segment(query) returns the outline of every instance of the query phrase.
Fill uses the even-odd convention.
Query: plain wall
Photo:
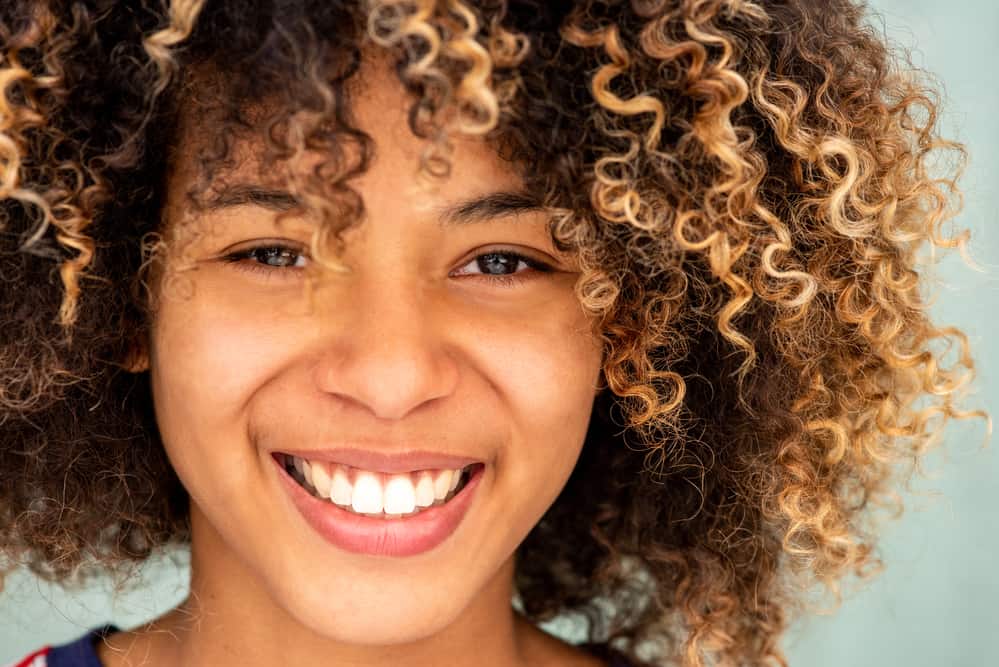
[[[849,594],[833,616],[815,616],[794,628],[785,643],[792,667],[978,667],[999,664],[999,615],[993,605],[999,597],[999,579],[993,566],[999,546],[995,513],[999,506],[999,463],[993,447],[980,450],[984,430],[980,421],[969,425],[954,423],[946,433],[946,445],[927,461],[931,479],[916,478],[913,494],[906,494],[906,511],[900,520],[886,526],[880,552],[887,569],[869,586]],[[990,333],[999,326],[999,274],[996,270],[999,242],[994,228],[999,222],[999,124],[995,119],[999,105],[999,4],[984,0],[940,3],[923,0],[880,0],[872,6],[883,14],[889,38],[901,46],[914,47],[914,63],[937,74],[946,90],[942,127],[946,136],[964,142],[971,152],[971,162],[962,182],[967,204],[955,224],[972,229],[971,256],[988,271],[980,274],[968,269],[954,252],[940,266],[934,311],[937,321],[961,327],[969,336],[979,367],[977,390],[966,403],[996,413],[998,348]],[[122,628],[131,628],[166,611],[187,596],[187,571],[182,560],[177,564],[159,560],[139,573],[147,585],[142,593],[116,596],[103,584],[70,595],[26,575],[11,577],[0,597],[0,665],[9,662],[44,644],[63,642],[109,619]],[[572,628],[557,622],[545,627],[574,641]]]

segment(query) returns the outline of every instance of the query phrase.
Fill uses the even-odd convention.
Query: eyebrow
[[[527,192],[521,191],[498,191],[474,197],[446,206],[436,209],[441,227],[448,227],[483,221],[524,212],[545,211],[541,203]]]
[[[486,221],[497,218],[525,212],[544,211],[545,207],[534,197],[525,191],[497,191],[476,196],[434,209],[441,227],[445,228]],[[287,191],[270,189],[248,184],[239,184],[227,188],[207,201],[206,208],[210,211],[239,206],[252,205],[278,212],[288,211],[297,208],[300,204],[299,200]]]
[[[299,205],[298,199],[286,191],[267,189],[262,187],[245,184],[239,184],[228,187],[209,199],[205,206],[208,211],[214,211],[227,208],[250,205],[254,205],[278,212],[292,210]]]

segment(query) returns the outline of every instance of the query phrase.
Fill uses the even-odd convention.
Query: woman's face
[[[488,623],[485,605],[509,604],[513,552],[561,491],[578,458],[590,418],[600,370],[601,348],[574,296],[575,267],[553,249],[540,209],[443,225],[439,210],[481,195],[520,189],[514,171],[480,141],[455,139],[452,176],[422,207],[412,197],[418,153],[425,144],[408,131],[403,90],[388,68],[362,69],[366,89],[353,103],[358,124],[374,138],[377,154],[367,173],[350,183],[363,196],[368,216],[345,236],[348,246],[341,258],[352,272],[325,279],[308,298],[302,268],[308,257],[260,249],[232,263],[224,255],[281,244],[306,249],[312,228],[305,219],[276,223],[273,208],[235,199],[192,217],[185,210],[185,193],[194,181],[196,133],[188,137],[170,177],[166,221],[171,228],[196,230],[183,262],[171,256],[150,341],[150,363],[157,419],[167,453],[191,497],[193,533],[193,586],[205,604],[243,615],[259,629],[262,614],[273,623],[296,621],[321,637],[354,644],[397,644],[436,634],[458,621]],[[421,449],[480,460],[485,466],[457,527],[434,547],[407,554],[365,553],[331,543],[303,517],[275,453],[357,448],[392,455]],[[227,183],[261,187],[251,158],[224,176]],[[475,258],[512,250],[553,268],[545,273],[507,256]],[[498,280],[504,273],[520,280],[508,285]],[[244,143],[241,153],[252,157],[255,146]]]

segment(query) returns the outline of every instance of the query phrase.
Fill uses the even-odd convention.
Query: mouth
[[[479,462],[451,471],[436,471],[423,470],[391,475],[356,469],[344,471],[336,467],[342,465],[319,462],[314,471],[311,463],[283,453],[271,453],[272,458],[279,471],[279,480],[297,511],[311,528],[328,543],[344,551],[371,556],[407,557],[431,551],[455,533],[472,506],[485,474],[485,463]],[[432,500],[428,499],[428,479],[439,485],[433,492]],[[417,493],[421,506],[416,506]]]
[[[321,461],[311,461],[283,453],[275,453],[275,457],[287,473],[299,486],[316,499],[333,504],[351,513],[372,518],[391,519],[412,517],[448,502],[463,490],[474,475],[484,468],[483,463],[473,463],[459,469],[442,469],[424,470],[389,475]]]

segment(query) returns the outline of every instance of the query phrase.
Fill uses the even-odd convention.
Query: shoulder
[[[94,644],[103,637],[119,630],[113,625],[109,624],[90,629],[82,635],[62,644],[43,646],[23,658],[4,667],[102,667],[97,655]]]

